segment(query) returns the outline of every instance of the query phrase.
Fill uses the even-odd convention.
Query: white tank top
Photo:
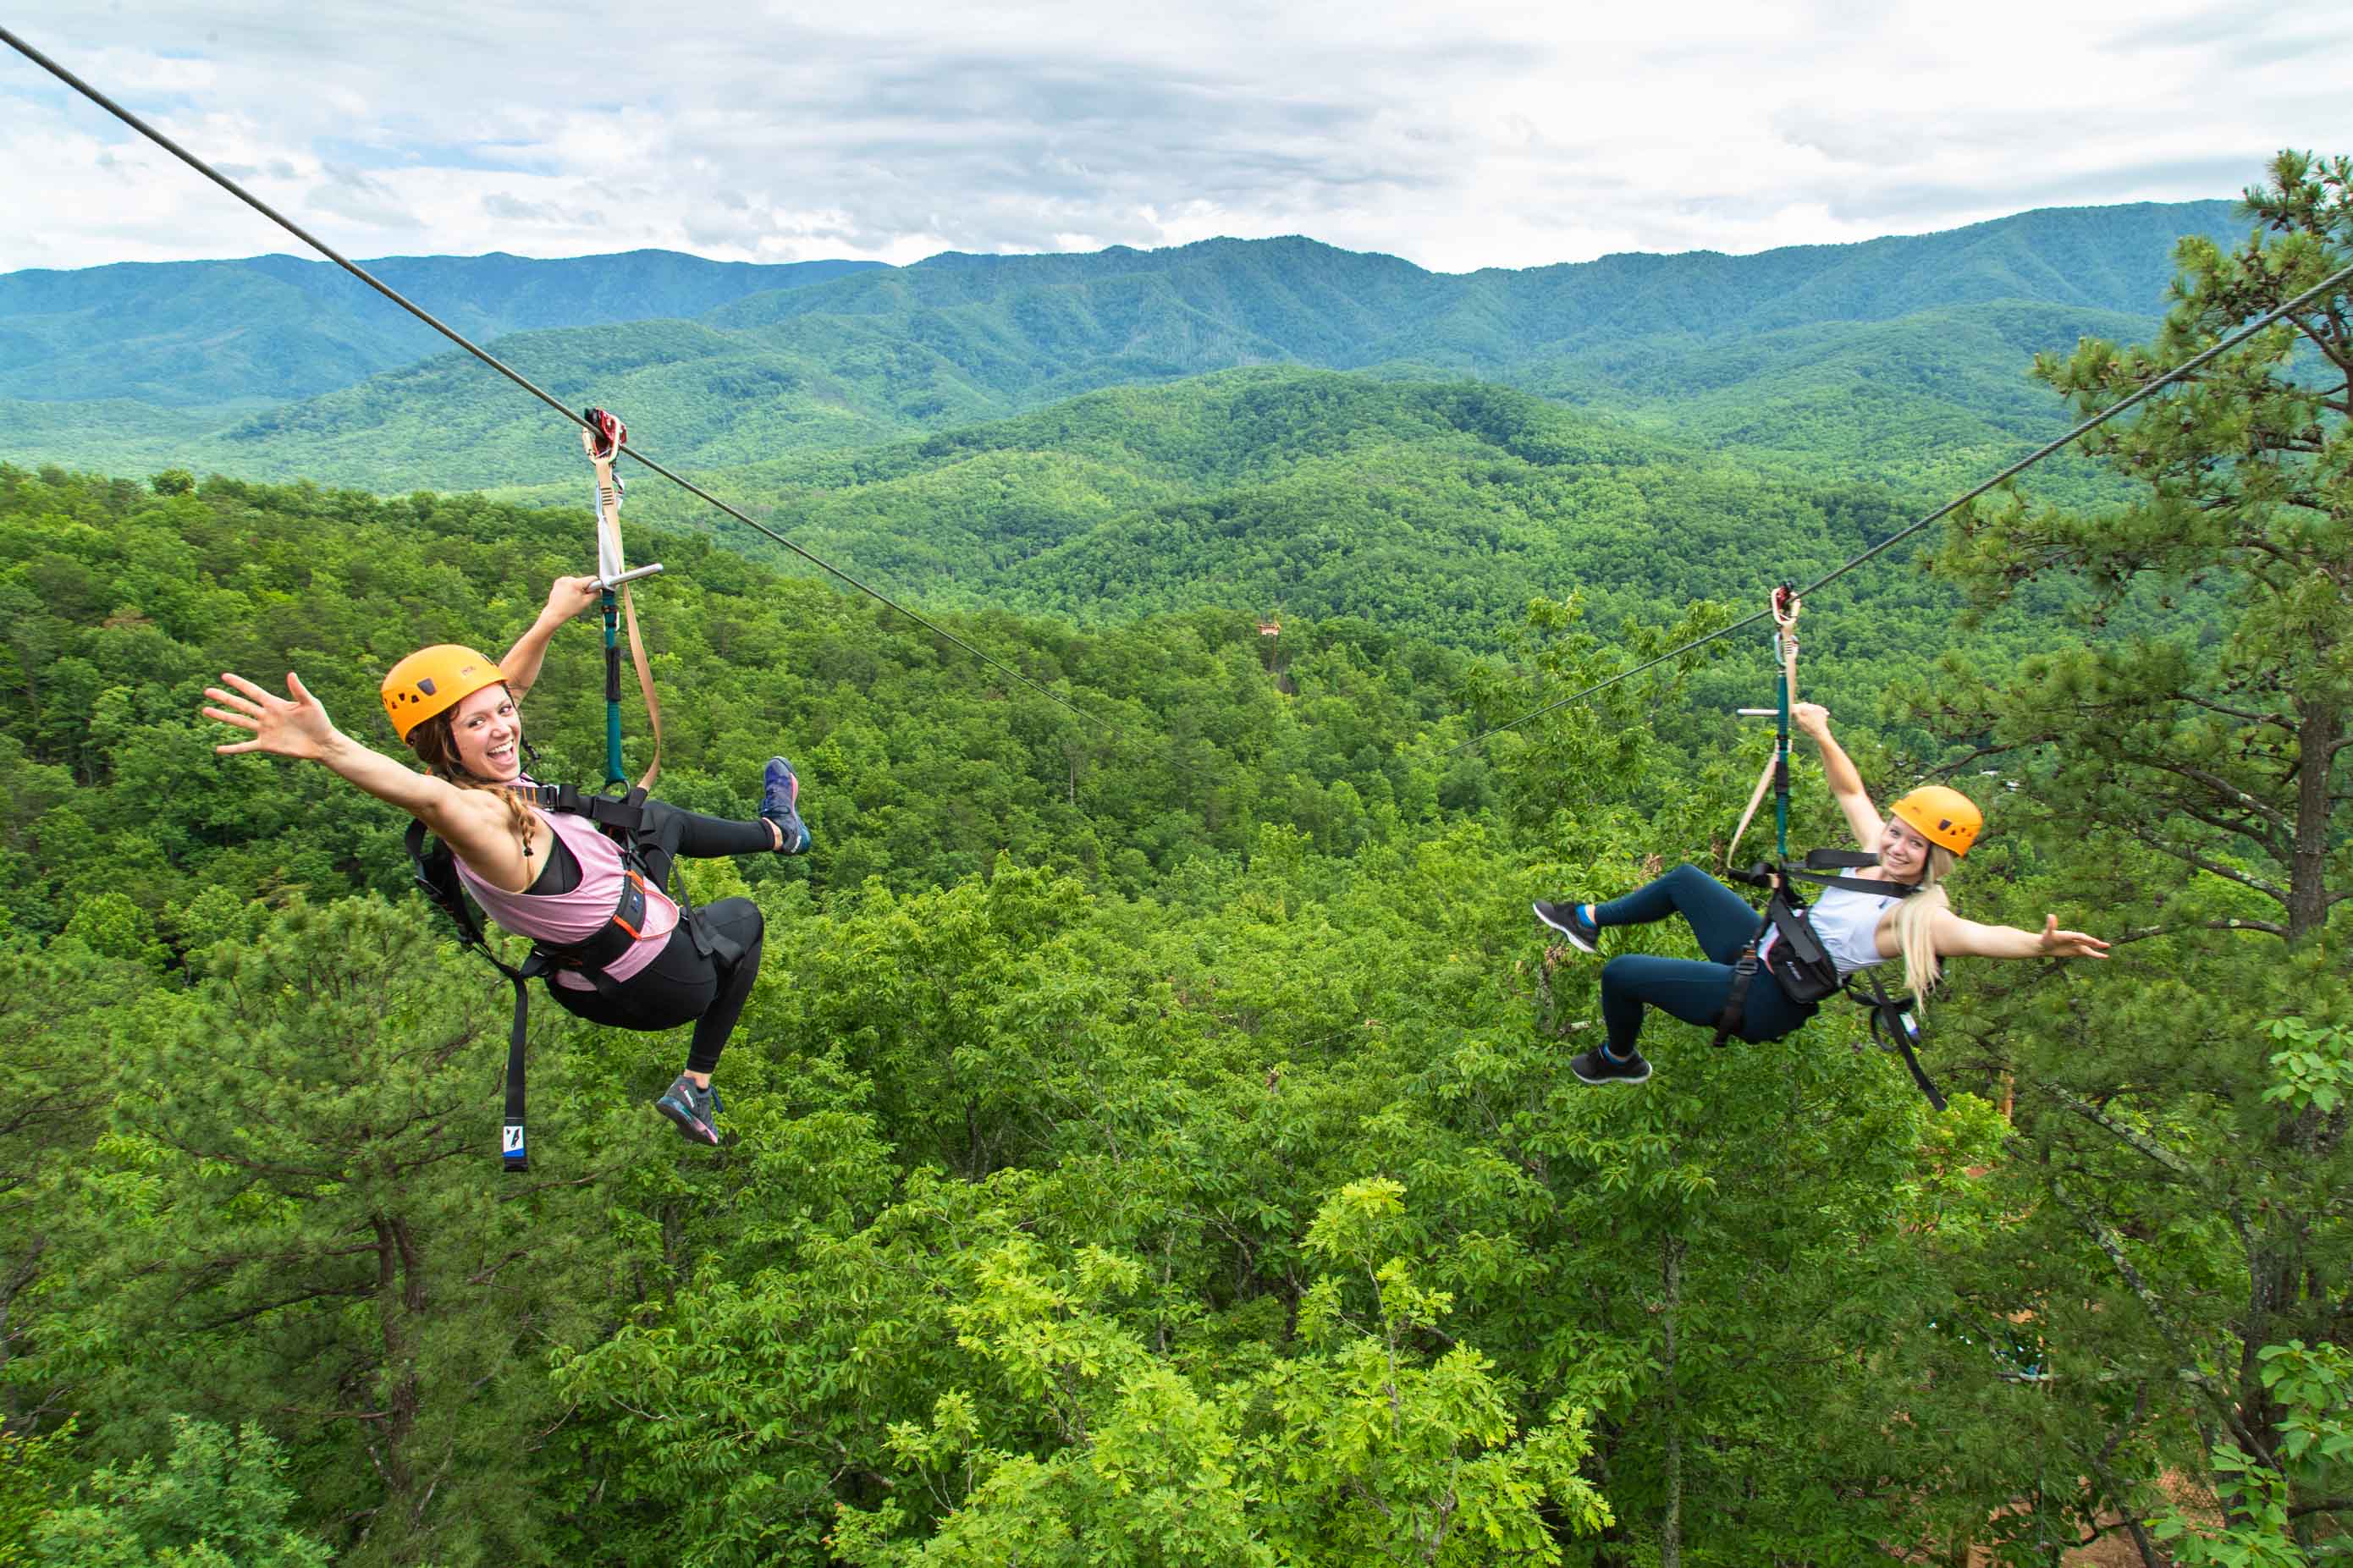
[[[1876,932],[1883,915],[1902,896],[1881,897],[1837,888],[1826,888],[1810,907],[1808,921],[1824,950],[1831,955],[1840,978],[1886,961],[1877,951]],[[1759,949],[1760,960],[1778,942],[1779,933],[1776,929]]]

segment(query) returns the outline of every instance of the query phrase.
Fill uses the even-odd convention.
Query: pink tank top
[[[572,891],[559,894],[516,894],[490,885],[472,873],[461,858],[454,862],[464,886],[492,921],[505,931],[534,940],[565,944],[578,943],[595,935],[610,920],[620,895],[624,872],[618,847],[586,817],[576,815],[550,813],[533,808],[572,852],[581,869],[581,880]],[[678,905],[649,881],[644,922],[638,940],[605,970],[614,980],[625,980],[645,968],[661,951],[679,923]],[[552,983],[575,990],[594,990],[593,982],[575,971],[557,970]]]

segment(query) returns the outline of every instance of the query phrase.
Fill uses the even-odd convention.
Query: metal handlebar
[[[601,578],[595,579],[592,585],[600,591],[609,591],[623,584],[643,579],[661,573],[664,569],[661,563],[657,563],[622,572],[608,579]]]

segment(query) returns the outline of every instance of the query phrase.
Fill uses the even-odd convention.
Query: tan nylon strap
[[[649,791],[659,772],[662,738],[661,714],[655,686],[635,615],[629,584],[621,584],[621,599],[630,650],[648,711],[653,741],[653,753],[648,768],[638,782],[638,787]]]
[[[1730,865],[1736,856],[1738,843],[1755,816],[1772,784],[1775,772],[1775,758],[1768,757],[1725,854],[1725,864]]]

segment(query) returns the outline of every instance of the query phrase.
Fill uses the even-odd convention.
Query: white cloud
[[[1610,250],[1750,249],[1947,227],[2028,206],[2232,195],[2279,145],[2353,151],[2353,24],[2318,8],[2267,13],[2189,0],[1991,0],[1971,11],[1923,0],[1704,0],[1670,11],[1584,5],[1091,5],[1064,0],[982,8],[882,0],[813,19],[806,8],[690,0],[600,29],[580,8],[533,0],[414,0],[351,6],[228,0],[191,7],[145,0],[18,0],[9,25],[253,186],[346,253],[508,251],[545,256],[657,246],[760,261],[853,256],[905,263],[941,249],[1036,251],[1298,233],[1449,270],[1581,259]],[[292,241],[16,58],[0,53],[0,132],[9,148],[8,208],[31,219],[0,226],[0,268],[283,251]]]

